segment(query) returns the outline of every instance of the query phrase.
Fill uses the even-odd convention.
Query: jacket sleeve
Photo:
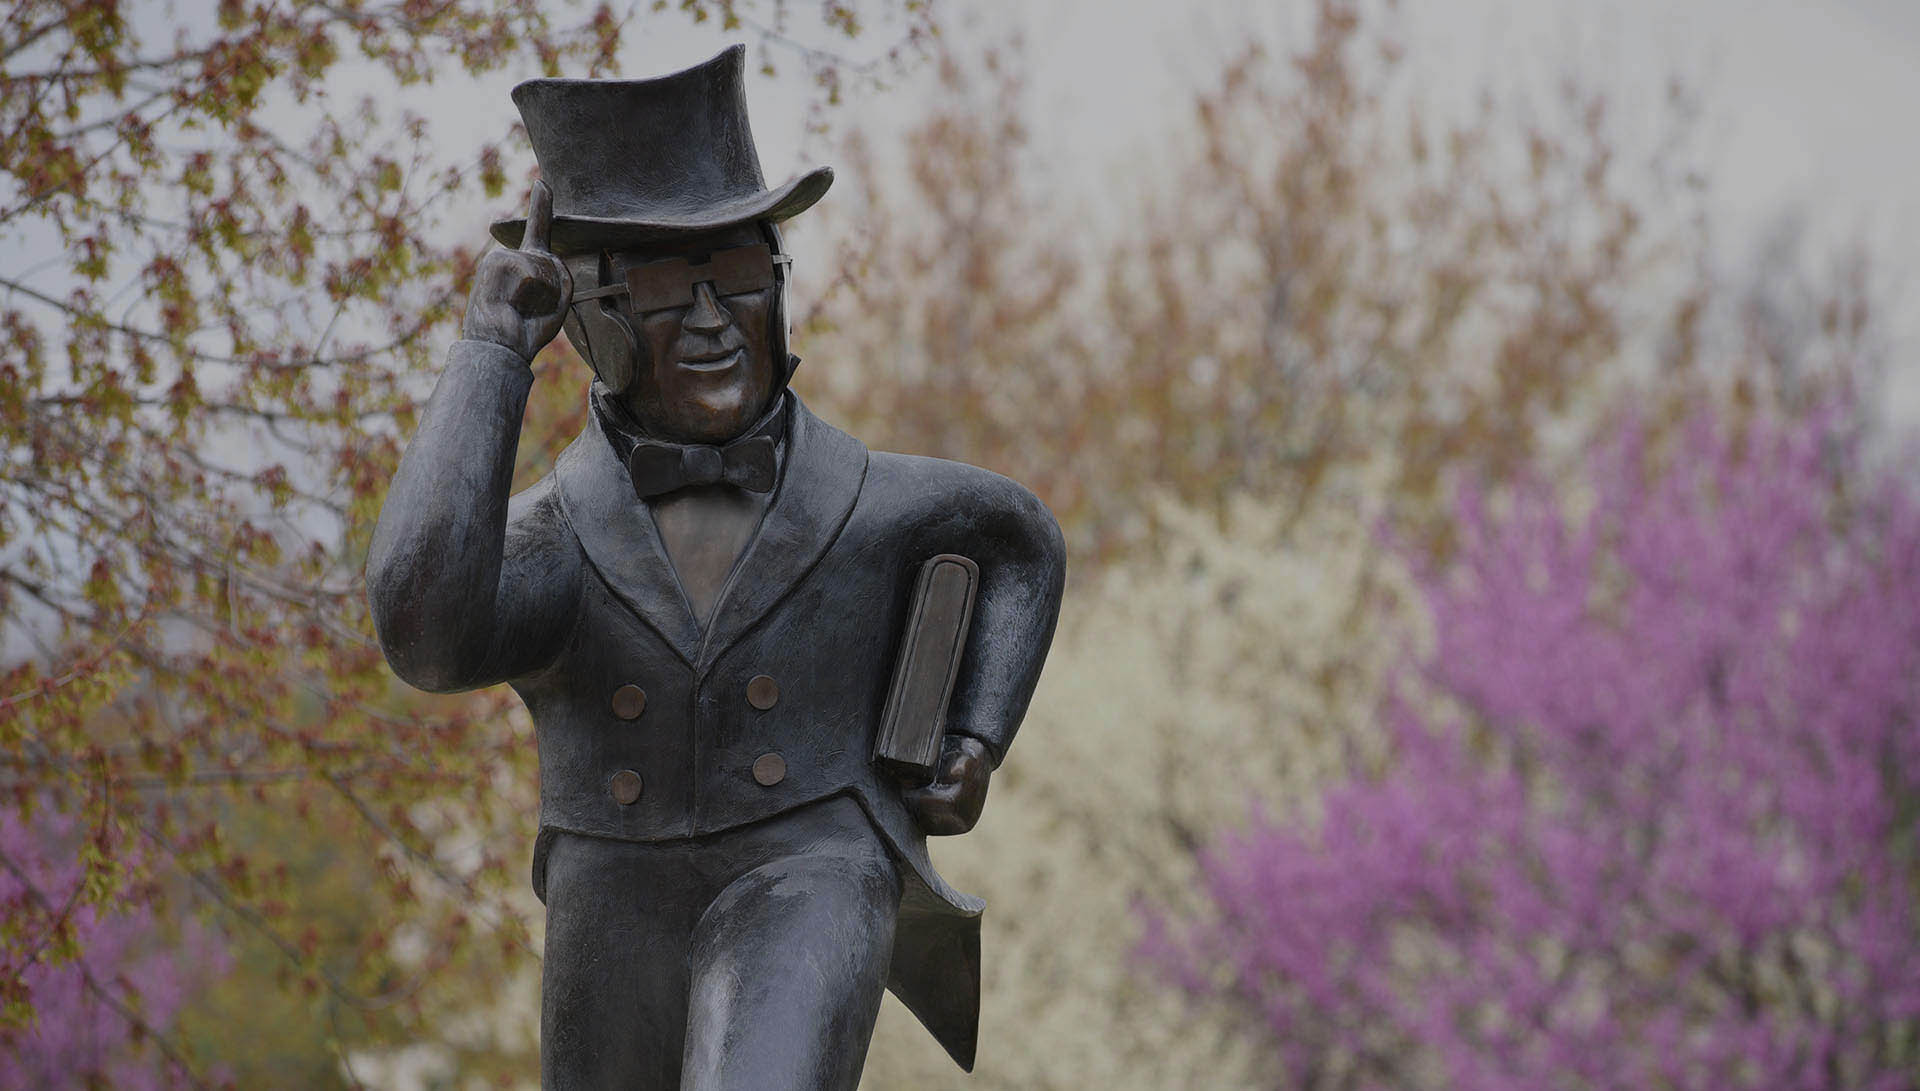
[[[396,674],[418,688],[441,693],[470,689],[525,675],[552,663],[570,629],[579,597],[580,569],[577,544],[542,485],[509,502],[515,455],[532,376],[528,364],[509,348],[463,340],[455,345],[395,475],[373,535],[366,579],[374,623],[383,651]]]
[[[1027,710],[1053,637],[1063,595],[1066,561],[1064,539],[1051,513],[1029,490],[994,474],[994,486],[972,500],[977,504],[975,560],[980,570],[980,584],[959,673],[948,709],[947,729],[974,737],[986,744],[996,768],[1002,761]]]

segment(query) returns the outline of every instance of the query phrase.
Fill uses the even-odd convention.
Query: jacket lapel
[[[810,572],[836,539],[853,511],[866,475],[868,451],[860,441],[817,418],[790,392],[788,445],[777,490],[758,531],[737,562],[718,603],[695,665],[703,671],[769,612]]]
[[[616,457],[596,414],[589,412],[589,425],[558,458],[555,471],[565,516],[592,564],[617,596],[691,666],[697,662],[702,632],[664,550],[664,545],[648,506],[635,497],[630,477]]]

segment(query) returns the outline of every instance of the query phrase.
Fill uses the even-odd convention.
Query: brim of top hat
[[[818,167],[771,190],[724,202],[702,205],[682,211],[665,209],[643,217],[607,217],[555,214],[550,231],[550,248],[557,254],[628,248],[672,237],[711,231],[757,221],[783,221],[811,207],[828,191],[833,179],[832,167]],[[518,248],[525,231],[525,217],[494,222],[490,233],[505,246]]]

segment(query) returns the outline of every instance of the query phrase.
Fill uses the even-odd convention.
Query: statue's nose
[[[694,286],[694,301],[683,321],[684,328],[701,333],[716,333],[730,323],[730,316],[719,304],[710,283],[702,282]]]

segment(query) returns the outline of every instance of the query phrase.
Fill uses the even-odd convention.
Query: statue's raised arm
[[[559,332],[572,290],[569,270],[546,246],[553,210],[549,186],[535,182],[523,246],[490,250],[478,265],[462,331],[390,487],[369,549],[368,590],[381,647],[397,674],[422,690],[453,691],[499,682],[536,668],[553,657],[577,597],[578,561],[553,518],[517,520],[515,542],[509,542],[509,492],[523,413],[532,379],[529,361]]]

